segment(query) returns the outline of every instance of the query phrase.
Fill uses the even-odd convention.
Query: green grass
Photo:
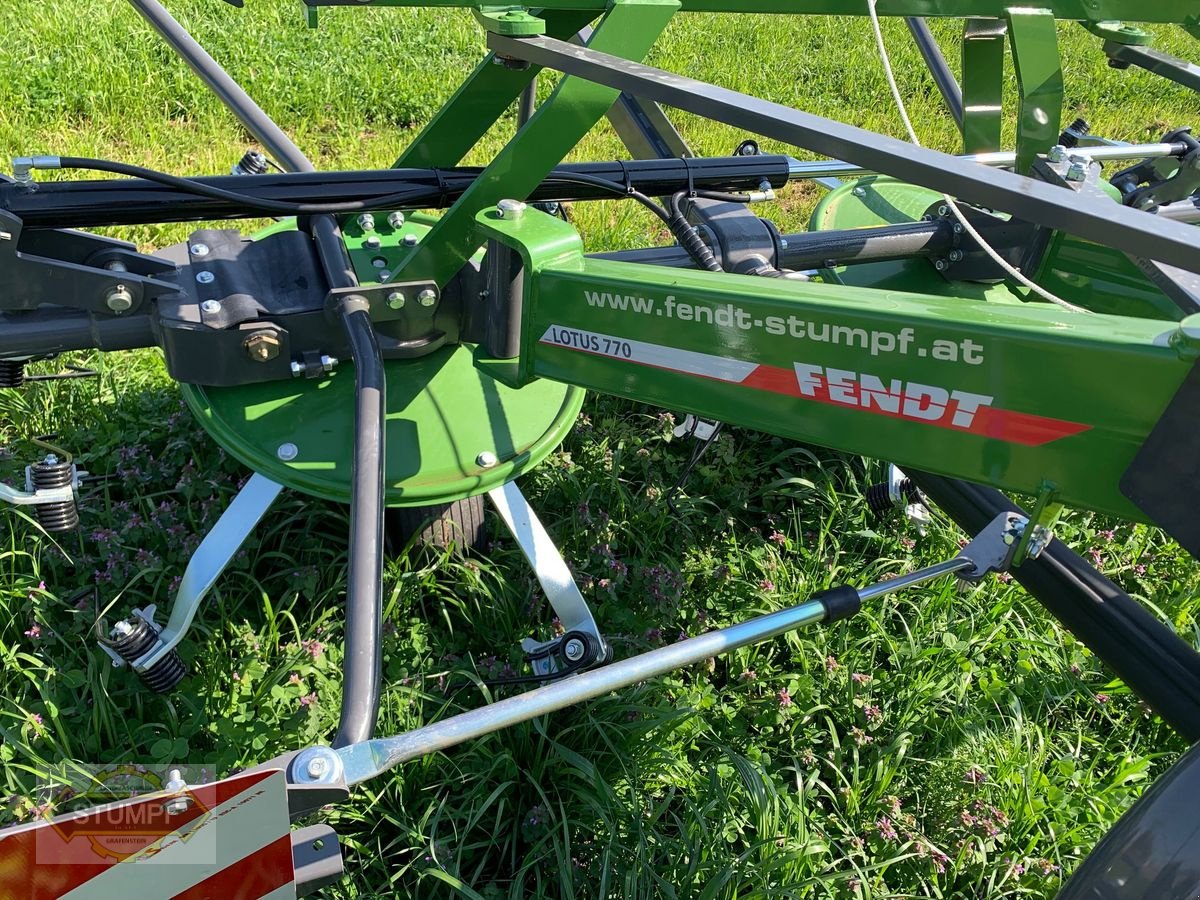
[[[1013,583],[995,581],[965,591],[943,583],[871,604],[860,617],[832,629],[801,632],[420,761],[365,786],[327,817],[345,838],[350,877],[327,896],[601,897],[1049,897],[1095,842],[1185,745]],[[58,545],[13,511],[0,519],[0,726],[6,822],[30,817],[35,774],[53,760],[195,762],[222,773],[331,736],[338,714],[346,510],[285,494],[209,598],[183,653],[195,674],[169,699],[147,694],[97,652],[87,633],[95,617],[90,588],[113,610],[168,601],[187,554],[247,476],[189,419],[155,352],[91,359],[102,379],[41,385],[0,395],[0,438],[8,477],[33,453],[27,438],[53,430],[89,470],[116,476],[86,495],[82,539]],[[575,569],[621,657],[781,606],[838,581],[866,582],[953,554],[961,535],[940,519],[926,537],[868,516],[861,494],[881,466],[743,430],[729,430],[696,470],[674,517],[662,498],[688,456],[658,411],[594,396],[566,445],[522,485]],[[480,56],[482,39],[466,13],[349,9],[326,13],[321,31],[304,31],[296,2],[257,0],[240,12],[210,0],[171,4],[202,41],[324,167],[386,166]],[[249,139],[123,4],[97,0],[11,2],[0,48],[0,152],[106,156],[183,173],[226,171]],[[516,547],[494,526],[494,542],[475,560],[418,552],[389,561],[384,588],[388,631],[381,731],[394,733],[487,701],[469,677],[519,665],[518,640],[551,632],[551,615]],[[652,54],[656,64],[878,130],[900,133],[864,21],[695,16],[677,21]],[[1189,559],[1155,530],[1071,514],[1059,534],[1194,643],[1197,577]],[[1195,95],[1139,74],[1110,72],[1090,36],[1064,28],[1070,110],[1110,137],[1145,141],[1197,114]],[[899,22],[885,28],[920,132],[928,144],[953,150],[954,132]],[[575,219],[593,249],[639,245],[661,236],[636,206],[606,203],[575,209]],[[728,153],[744,135],[681,115],[683,133],[704,154]],[[801,227],[817,195],[796,188],[773,216],[786,228]],[[148,247],[184,239],[191,226],[148,226],[119,233]],[[616,138],[600,129],[576,151],[580,158],[620,157]],[[510,119],[474,155],[484,161],[513,126]],[[1164,31],[1161,46],[1186,55],[1184,39]]]

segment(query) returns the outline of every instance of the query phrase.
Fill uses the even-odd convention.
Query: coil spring
[[[867,488],[865,498],[868,506],[874,513],[881,515],[895,508],[897,504],[893,501],[888,482],[874,484]],[[920,502],[922,498],[920,490],[910,479],[904,478],[899,482],[898,487],[900,495],[905,504]]]
[[[71,461],[59,459],[51,453],[43,462],[34,464],[30,468],[30,480],[35,490],[69,487],[74,483],[75,467]],[[78,510],[75,501],[71,500],[43,503],[35,505],[35,513],[40,524],[48,533],[60,533],[74,530],[79,524]]]
[[[239,162],[232,167],[231,174],[236,175],[261,175],[266,173],[268,166],[266,158],[262,153],[254,150],[248,150]]]
[[[135,614],[115,628],[111,639],[106,642],[122,659],[131,664],[153,648],[158,643],[158,635],[152,625],[139,615]],[[177,651],[172,649],[150,668],[136,672],[145,685],[157,693],[170,693],[186,675],[186,668]],[[121,629],[122,624],[127,628]]]
[[[19,388],[25,384],[25,362],[18,360],[0,360],[0,388]]]

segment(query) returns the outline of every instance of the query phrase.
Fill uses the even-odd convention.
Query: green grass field
[[[630,898],[901,897],[1047,897],[1185,744],[1016,585],[1001,578],[964,591],[947,582],[877,602],[851,622],[792,635],[408,765],[324,817],[344,836],[349,877],[327,897],[413,896]],[[117,613],[152,602],[166,606],[188,555],[247,474],[198,430],[154,351],[82,360],[102,377],[0,392],[0,474],[14,479],[34,453],[29,437],[54,431],[88,471],[114,476],[86,493],[81,538],[56,543],[11,510],[0,521],[0,750],[5,788],[0,824],[35,816],[37,773],[54,760],[190,762],[222,774],[332,736],[338,714],[346,510],[285,494],[211,595],[183,652],[194,674],[169,698],[144,693],[128,673],[113,670],[91,641],[92,586]],[[962,535],[940,518],[927,536],[870,517],[861,496],[882,465],[731,428],[690,478],[676,518],[663,501],[691,449],[672,440],[666,412],[593,396],[567,444],[522,484],[591,596],[599,621],[621,657],[791,603],[843,579],[862,584],[952,555]],[[387,166],[482,54],[482,35],[466,13],[348,9],[325,13],[320,31],[308,31],[293,0],[251,0],[241,12],[214,0],[176,0],[170,7],[323,168]],[[225,172],[251,141],[126,5],[109,0],[14,0],[0,45],[0,156],[45,152],[113,158],[185,174]],[[386,683],[380,732],[395,733],[488,701],[473,681],[519,665],[518,640],[550,633],[551,615],[516,547],[493,526],[493,543],[472,560],[418,551],[387,563]],[[652,63],[877,130],[900,134],[866,21],[719,16],[681,17],[652,53]],[[1153,529],[1071,513],[1058,534],[1192,642],[1199,582],[1190,558]],[[1195,95],[1144,74],[1108,70],[1094,37],[1063,26],[1069,109],[1106,136],[1140,142],[1198,117]],[[900,22],[884,29],[924,142],[953,151],[955,132]],[[599,203],[573,212],[592,250],[662,241],[656,222],[633,204]],[[700,154],[728,154],[744,135],[685,115],[675,119]],[[795,187],[770,214],[785,228],[801,228],[818,194]],[[118,233],[148,248],[184,239],[191,226],[147,226]],[[622,157],[616,137],[602,128],[577,149],[578,158]],[[1163,30],[1159,47],[1196,56],[1187,36]],[[473,155],[485,161],[512,129],[511,119]],[[949,55],[956,54],[953,26],[937,25]]]

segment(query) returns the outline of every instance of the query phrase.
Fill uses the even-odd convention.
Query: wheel
[[[1190,900],[1200,895],[1200,806],[1195,802],[1200,790],[1200,747],[1199,743],[1157,780],[1105,836],[1060,892],[1056,900]]]
[[[416,538],[417,545],[445,548],[452,545],[465,555],[481,544],[486,537],[485,496],[481,494],[445,504],[420,507],[391,507],[385,513],[385,530],[394,550],[400,551]]]

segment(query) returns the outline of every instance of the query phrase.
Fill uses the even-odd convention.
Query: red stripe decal
[[[291,882],[294,876],[292,848],[290,835],[285,835],[258,851],[213,875],[185,891],[175,894],[172,900],[226,900],[230,898],[259,898]]]

